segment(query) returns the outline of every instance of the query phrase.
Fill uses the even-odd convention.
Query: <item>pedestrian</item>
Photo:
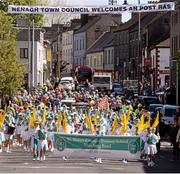
[[[179,159],[179,143],[175,140],[177,140],[177,137],[180,126],[178,124],[178,119],[176,116],[174,119],[174,122],[171,128],[170,135],[169,135],[171,139],[173,147],[173,158],[175,161]]]

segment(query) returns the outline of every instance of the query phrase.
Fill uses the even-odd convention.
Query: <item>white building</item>
[[[27,41],[29,40],[28,35],[28,29],[26,28],[23,29],[22,28],[18,34],[17,41],[17,50],[19,58],[21,62],[25,67],[26,75],[26,87],[32,88],[38,85],[43,85],[44,81],[46,81],[43,76],[44,72],[44,67],[46,64],[46,48],[45,48],[43,43],[44,41],[44,34],[42,30],[40,29],[35,29],[34,36],[34,42],[32,42],[32,29],[30,33],[31,39],[31,41]]]
[[[78,33],[75,33],[74,36],[74,61],[73,63],[74,67],[78,65],[85,65],[86,61],[85,55],[86,49],[86,32],[82,32]]]
[[[74,33],[72,29],[71,31],[67,31],[62,33],[62,61],[67,62],[65,63],[69,63],[69,67],[72,67],[73,63],[73,33]],[[66,70],[68,71],[72,70],[70,69],[70,68]]]
[[[170,77],[170,55],[169,38],[161,43],[155,46],[156,47],[151,50],[151,63],[153,71],[153,73],[151,77],[151,84],[157,87],[157,88],[165,85],[166,82],[169,83]]]

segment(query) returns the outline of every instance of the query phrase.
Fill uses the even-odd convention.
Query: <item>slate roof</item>
[[[94,53],[98,52],[103,51],[103,48],[109,46],[111,43],[112,45],[113,39],[113,33],[111,32],[106,32],[100,36],[98,40],[96,40],[94,44],[86,51],[86,54]]]
[[[74,33],[80,33],[85,31],[96,23],[100,18],[100,16],[97,16],[93,18],[88,20],[88,23],[87,23],[78,30]]]
[[[139,19],[139,15],[138,14],[136,15],[132,18],[126,22],[121,25],[120,26],[116,31],[113,32],[117,32],[121,31],[126,30],[132,27],[137,23]],[[146,13],[141,13],[141,20],[148,14]]]

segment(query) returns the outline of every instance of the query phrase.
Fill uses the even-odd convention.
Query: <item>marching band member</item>
[[[38,141],[38,153],[41,161],[44,160],[46,160],[46,152],[48,149],[47,135],[44,129],[44,125],[42,124],[40,124],[40,128],[37,133]]]
[[[38,147],[38,134],[37,134],[40,128],[39,127],[39,122],[40,121],[36,120],[34,122],[34,127],[31,137],[32,144],[33,148],[32,146],[33,150],[33,160],[39,160]]]
[[[146,143],[145,146],[145,152],[148,156],[149,158],[148,162],[148,166],[153,166],[155,165],[154,160],[155,159],[155,155],[157,152],[156,143],[158,143],[159,139],[160,138],[156,135],[155,134],[155,130],[154,128],[150,128],[149,127],[148,132],[145,143]]]

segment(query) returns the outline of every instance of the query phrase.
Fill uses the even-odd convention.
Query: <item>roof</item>
[[[86,52],[86,54],[98,52],[103,51],[103,48],[112,43],[113,41],[113,33],[111,32],[106,32],[100,36],[98,40],[97,39],[95,43],[94,41],[94,43]]]
[[[135,15],[129,20],[121,25],[120,26],[115,32],[117,32],[121,31],[126,30],[133,26],[137,23],[139,19],[139,15],[137,15],[139,14]],[[141,20],[148,14],[146,13],[141,13]]]
[[[88,23],[87,23],[74,33],[78,33],[83,32],[85,31],[96,23],[100,18],[100,16],[95,16],[97,17],[94,17],[91,19],[92,18],[88,19]]]
[[[157,18],[157,14],[159,13],[154,12],[152,13],[146,14],[144,17],[143,15],[140,22],[142,23],[140,23],[141,29],[145,27],[147,25],[153,20],[155,19],[153,18]],[[139,30],[138,29],[139,25],[135,25],[132,30],[131,32]],[[137,23],[139,20],[138,18],[138,20]]]

